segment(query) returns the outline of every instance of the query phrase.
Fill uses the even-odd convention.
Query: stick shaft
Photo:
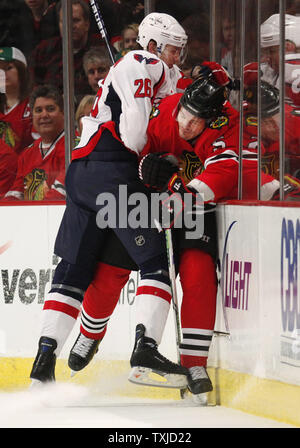
[[[90,4],[97,24],[99,30],[102,37],[105,41],[111,60],[113,64],[115,63],[115,59],[109,42],[107,31],[105,26],[104,21],[99,8],[95,0],[90,0]]]

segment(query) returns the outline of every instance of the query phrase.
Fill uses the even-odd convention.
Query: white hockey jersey
[[[299,107],[300,103],[300,54],[285,54],[285,72],[286,98],[293,107]],[[262,70],[263,74],[262,79],[268,82],[278,88],[280,88],[279,74],[274,71],[268,64],[262,64]]]
[[[120,139],[128,149],[138,154],[141,152],[147,141],[146,132],[153,101],[175,93],[173,89],[168,66],[156,56],[144,50],[137,50],[128,53],[113,65],[105,79],[101,82],[93,108],[89,117],[82,117],[83,128],[80,141],[73,151],[72,159],[84,157],[93,150],[99,139],[103,128],[108,128],[116,138]]]

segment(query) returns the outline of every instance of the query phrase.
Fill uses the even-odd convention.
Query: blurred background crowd
[[[65,200],[64,184],[65,168],[65,139],[63,39],[64,22],[62,2],[53,0],[1,0],[0,7],[0,200],[6,202],[23,200]],[[245,22],[241,18],[241,1],[237,0],[171,0],[151,1],[152,11],[170,14],[178,20],[185,30],[188,37],[186,57],[179,67],[186,78],[194,79],[197,75],[195,69],[204,61],[217,61],[226,68],[232,79],[243,82],[245,88],[257,81],[258,65],[258,29],[265,34],[262,25],[279,12],[280,0],[265,0],[261,2],[260,19],[257,13],[257,0],[245,0]],[[112,63],[105,41],[101,37],[88,0],[72,0],[72,46],[74,69],[74,108],[75,139],[81,134],[81,118],[90,113],[100,80],[106,76]],[[297,59],[300,47],[300,18],[297,26],[286,28],[285,43],[287,113],[285,133],[287,170],[297,179],[300,171],[299,154],[299,119],[300,63]],[[143,1],[133,0],[100,0],[99,5],[115,60],[120,59],[126,52],[140,48],[136,41],[139,25],[148,11]],[[280,46],[278,41],[261,43],[260,63],[262,79],[276,87],[280,88]],[[265,158],[264,169],[278,176],[278,152],[280,125],[273,115],[263,117],[262,128],[266,146],[270,149]],[[300,0],[285,0],[286,17],[293,16],[296,20],[300,14]],[[241,91],[232,91],[230,99],[235,108],[241,108]],[[257,100],[252,97],[247,106],[253,117],[257,116]],[[269,26],[275,26],[271,19]]]

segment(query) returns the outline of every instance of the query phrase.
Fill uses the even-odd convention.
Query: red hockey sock
[[[127,283],[131,271],[124,269],[108,265],[104,263],[99,263],[93,280],[85,294],[81,312],[81,322],[80,331],[86,336],[93,339],[101,339],[104,337],[109,319],[117,304],[122,289]]]
[[[215,320],[217,287],[216,271],[214,261],[210,255],[198,249],[185,249],[181,255],[179,272],[183,293],[183,297],[181,310],[182,342],[180,345],[181,363],[186,367],[191,367],[197,365],[206,366],[209,348],[212,338]]]

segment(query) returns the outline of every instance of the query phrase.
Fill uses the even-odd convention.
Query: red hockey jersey
[[[16,153],[7,145],[0,139],[0,198],[9,190],[13,183],[16,176],[17,169],[18,157]]]
[[[178,104],[182,94],[174,94],[162,100],[158,107],[154,108],[151,117],[148,128],[148,142],[143,151],[143,155],[149,152],[171,152],[179,158],[184,150],[193,151],[196,153],[203,165],[204,169],[196,178],[208,185],[215,195],[214,201],[218,201],[231,198],[236,198],[238,178],[239,116],[237,111],[227,101],[224,107],[224,114],[208,126],[193,143],[184,140],[179,136],[178,129],[178,125],[176,120]]]
[[[25,148],[30,145],[33,141],[32,132],[32,119],[31,112],[29,107],[28,98],[15,106],[6,113],[0,113],[0,138],[18,154]]]
[[[65,200],[65,194],[64,180],[65,176],[65,144],[64,133],[61,133],[51,145],[44,157],[43,155],[41,138],[37,140],[30,146],[23,151],[19,157],[17,174],[14,182],[10,189],[4,197],[8,200],[14,199],[25,200]]]

